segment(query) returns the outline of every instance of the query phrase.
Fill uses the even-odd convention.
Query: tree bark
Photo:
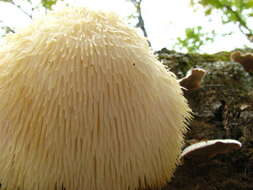
[[[242,148],[238,150],[225,154],[221,154],[209,159],[208,158],[203,162],[194,162],[191,160],[184,160],[177,169],[173,178],[162,190],[212,190],[216,189],[223,190],[231,189],[236,190],[246,190],[253,189],[253,185],[252,181],[253,177],[253,77],[252,73],[247,73],[240,64],[230,61],[230,52],[221,52],[213,55],[203,54],[182,54],[164,49],[156,53],[157,57],[171,70],[180,78],[184,76],[188,69],[199,67],[205,69],[207,73],[199,89],[190,91],[184,91],[185,96],[188,100],[191,107],[194,113],[194,119],[190,124],[188,133],[186,135],[186,146],[199,141],[215,139],[234,139],[239,140],[242,144]]]

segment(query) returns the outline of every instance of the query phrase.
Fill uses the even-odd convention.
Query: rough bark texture
[[[183,77],[188,69],[197,67],[205,69],[207,74],[202,83],[202,87],[196,90],[184,92],[194,113],[194,120],[191,122],[189,131],[186,136],[186,146],[195,142],[214,139],[235,139],[240,141],[243,145],[241,149],[227,154],[221,154],[211,159],[207,159],[203,162],[194,162],[186,159],[178,168],[173,179],[163,190],[228,190],[253,190],[253,74],[245,72],[243,68],[240,64],[230,61],[230,52],[223,52],[212,55],[188,54],[182,54],[163,49],[157,53],[158,58],[180,78]]]

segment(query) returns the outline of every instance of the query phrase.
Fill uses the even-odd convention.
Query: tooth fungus
[[[12,190],[59,190],[63,187],[67,190],[128,190],[149,187],[159,187],[171,178],[179,159],[187,120],[190,116],[190,110],[184,97],[181,88],[173,74],[167,71],[151,52],[145,39],[139,36],[135,30],[128,27],[115,14],[81,8],[71,7],[52,12],[49,15],[35,21],[28,27],[14,34],[7,36],[0,48],[0,180],[3,189]]]

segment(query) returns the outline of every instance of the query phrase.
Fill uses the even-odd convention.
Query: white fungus
[[[240,142],[236,140],[230,139],[216,139],[214,140],[202,141],[191,145],[185,148],[182,153],[181,156],[181,158],[193,159],[198,160],[205,160],[209,158],[211,158],[217,155],[218,154],[231,152],[232,151],[238,149],[242,146]]]
[[[131,190],[148,187],[158,187],[166,183],[171,177],[178,162],[187,120],[190,116],[190,110],[174,75],[166,70],[150,51],[145,38],[139,36],[135,30],[128,27],[114,13],[97,12],[83,8],[68,7],[51,13],[47,16],[36,21],[25,29],[7,37],[0,48],[0,181],[3,189],[12,190],[61,190],[64,186],[65,190]]]

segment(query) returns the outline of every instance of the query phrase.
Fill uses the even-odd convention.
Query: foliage
[[[4,36],[9,33],[14,33],[15,32],[14,29],[8,26],[2,21],[0,19],[0,27],[2,30],[0,34],[1,37],[1,35]]]
[[[174,45],[176,46],[183,49],[188,51],[190,53],[197,52],[200,48],[200,47],[204,45],[208,42],[213,42],[216,34],[215,34],[214,30],[210,32],[204,32],[202,27],[200,26],[196,26],[198,27],[187,28],[185,31],[185,36],[184,38],[178,37],[177,39],[177,43]]]
[[[1,28],[3,29],[5,34],[11,33],[15,33],[14,29],[8,26],[2,26]]]
[[[51,10],[53,5],[55,5],[57,2],[57,0],[42,0],[41,3],[44,8]]]
[[[248,18],[253,16],[252,10],[253,6],[253,1],[251,0],[191,0],[191,4],[192,6],[201,5],[205,10],[205,15],[208,16],[212,14],[213,12],[218,11],[222,13],[221,19],[224,24],[231,23],[231,22],[237,24],[238,24],[240,31],[250,40],[252,40],[253,33],[253,29],[250,28],[248,22],[247,23]]]
[[[37,11],[43,9],[44,9],[46,14],[47,10],[51,10],[54,5],[59,1],[63,1],[61,0],[42,0],[38,2],[39,3],[35,5],[32,1],[32,0],[19,1],[9,0],[0,0],[0,2],[8,3],[14,6],[20,10],[27,16],[31,19],[32,19],[34,10],[35,11],[36,9]],[[0,27],[2,30],[4,35],[8,33],[15,33],[15,28],[13,28],[7,25],[2,21],[0,19]],[[27,4],[30,9],[29,11],[23,7],[24,4]]]
[[[253,0],[190,0],[192,7],[197,8],[194,10],[198,10],[198,8],[204,8],[204,12],[206,16],[210,16],[217,13],[221,13],[221,20],[223,24],[233,23],[238,25],[241,32],[246,36],[249,41],[253,42],[253,28],[250,27],[248,22],[249,18],[253,17],[252,9],[253,9]],[[215,38],[219,33],[217,29],[207,33],[203,32],[201,26],[190,28],[185,29],[185,38],[177,38],[177,43],[174,45],[190,52],[196,52],[207,42],[213,42]],[[223,36],[230,35],[233,31],[226,34],[220,34]]]

